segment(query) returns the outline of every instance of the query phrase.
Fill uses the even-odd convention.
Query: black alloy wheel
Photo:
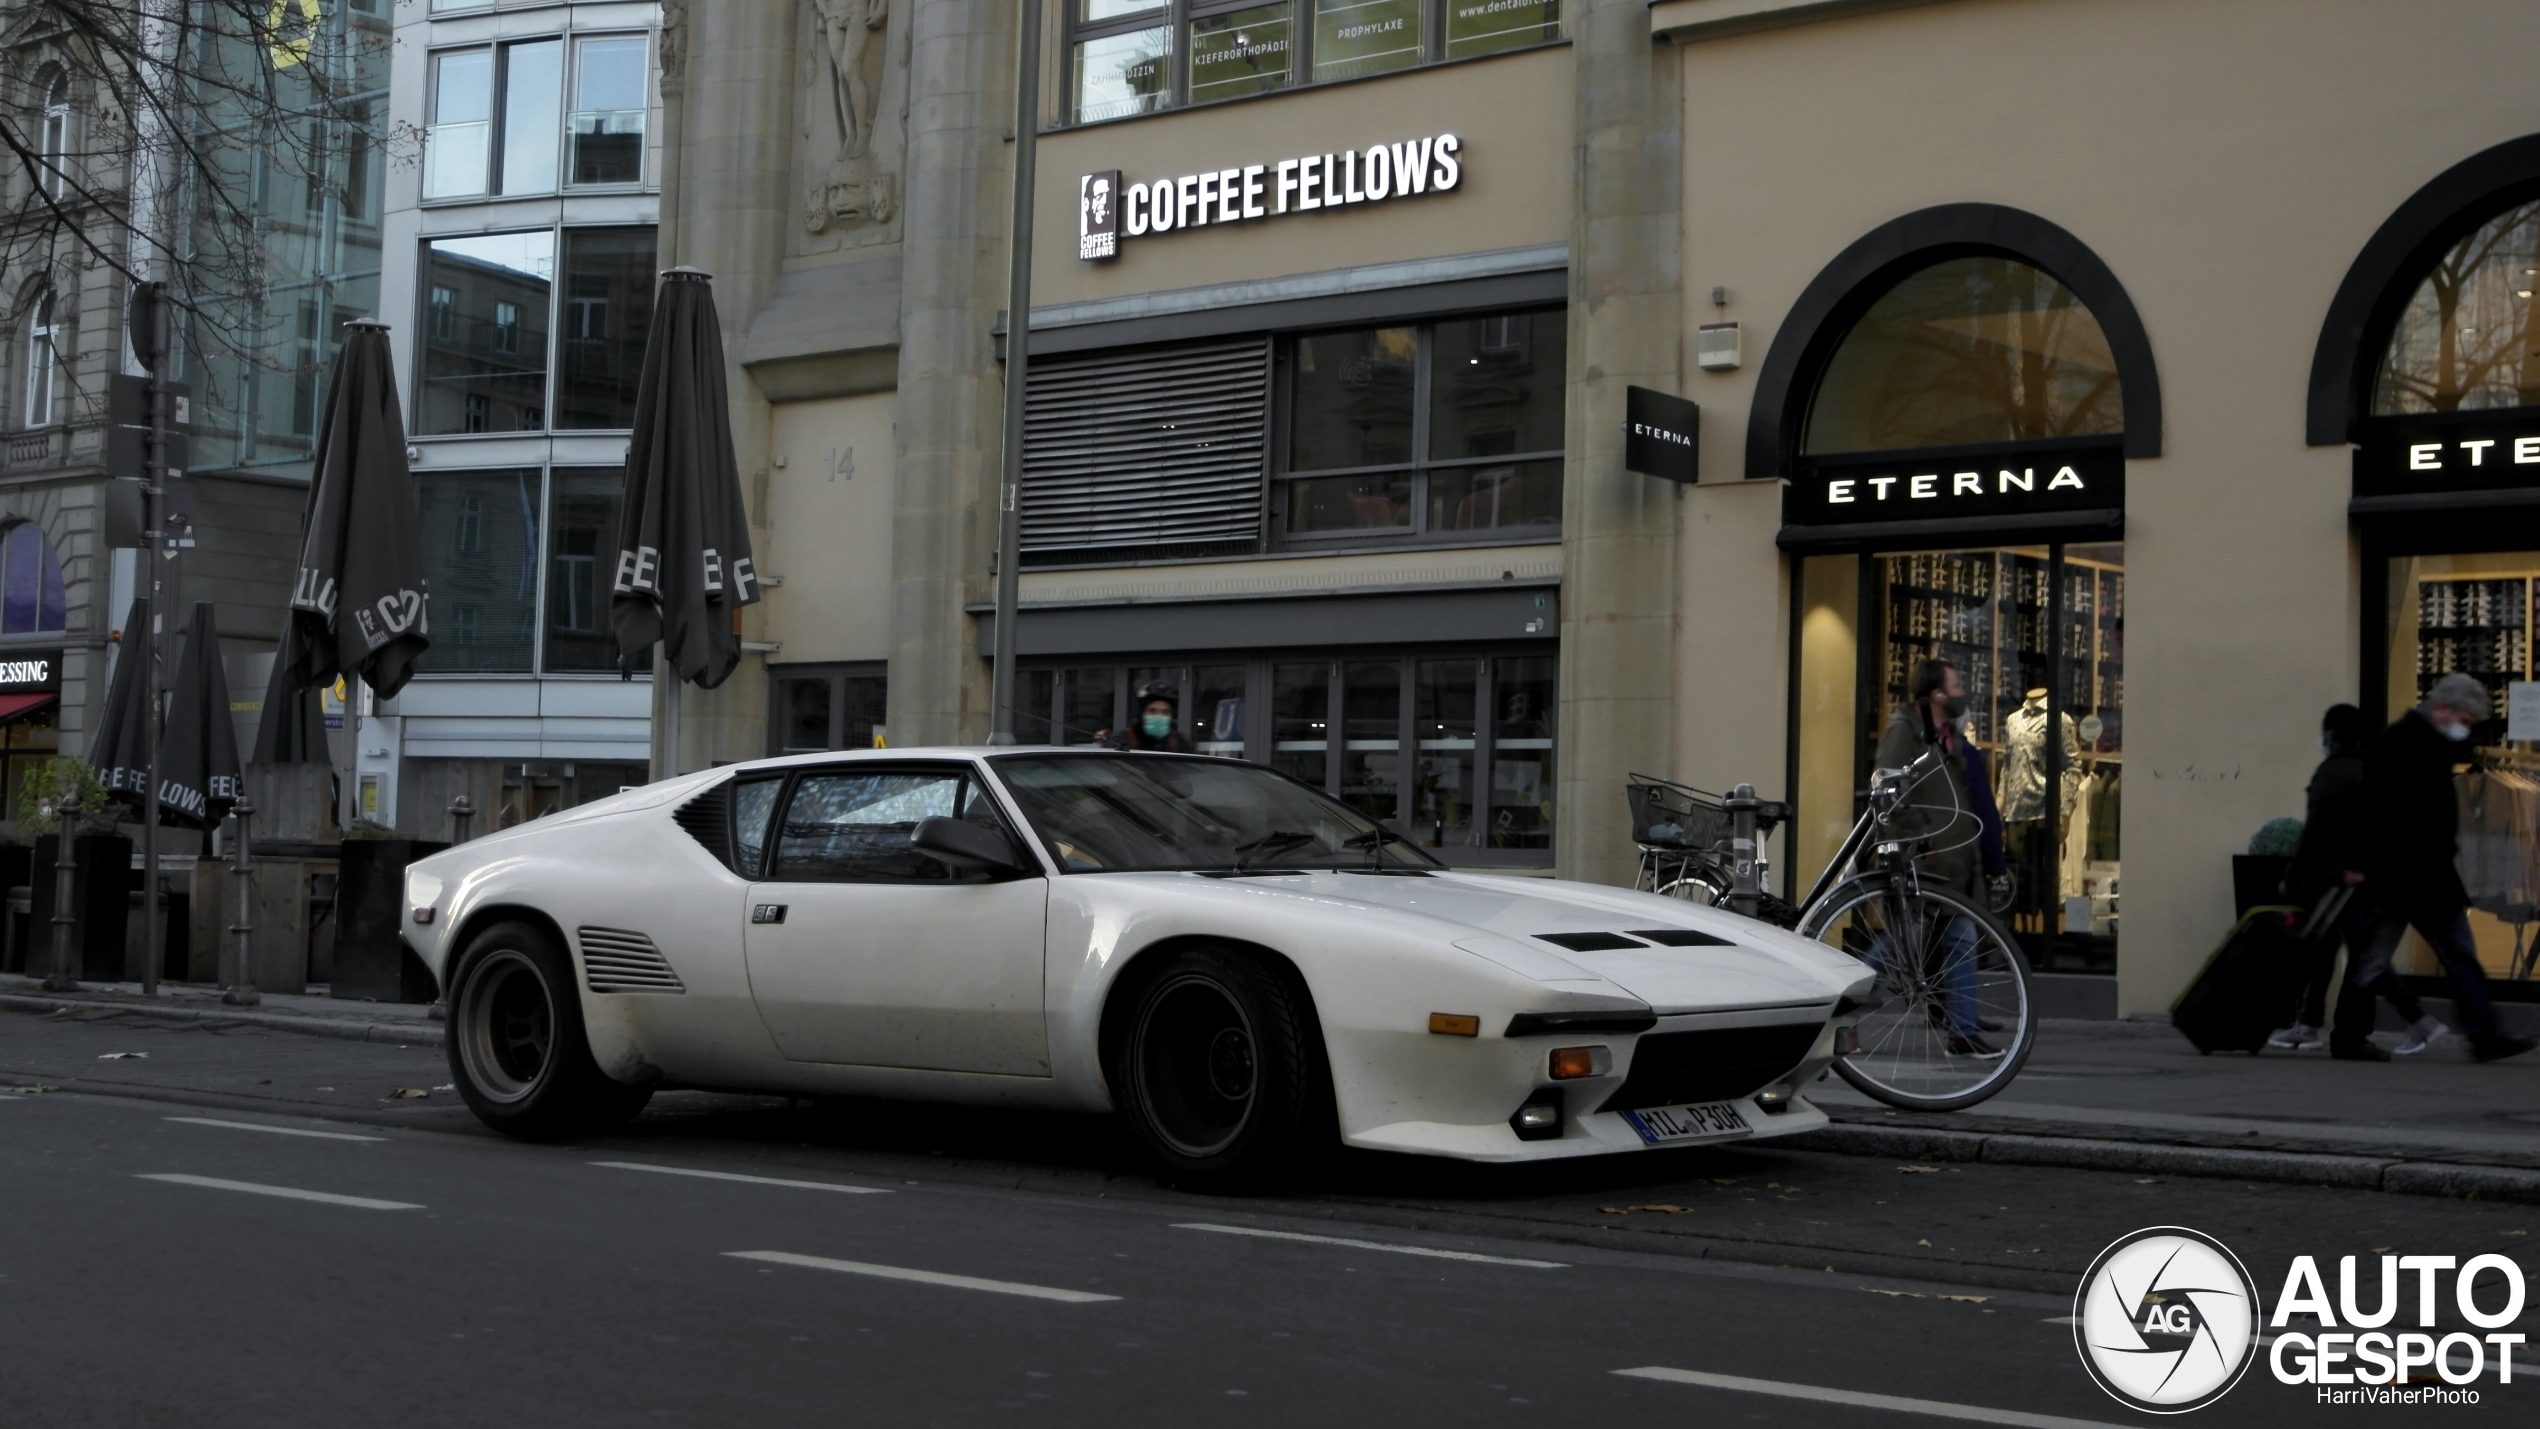
[[[474,937],[461,957],[448,999],[447,1055],[459,1093],[479,1119],[500,1132],[539,1140],[613,1128],[634,1117],[650,1099],[652,1088],[623,1085],[605,1076],[592,1057],[584,1029],[571,959],[547,932],[527,923],[505,921]]]
[[[1225,1188],[1264,1184],[1298,1172],[1332,1137],[1328,1067],[1310,999],[1290,969],[1233,949],[1196,948],[1174,953],[1130,993],[1129,1015],[1108,1067],[1119,1106],[1150,1153],[1187,1182]]]

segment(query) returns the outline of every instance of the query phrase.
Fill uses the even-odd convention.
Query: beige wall
[[[2167,407],[2163,457],[2128,464],[2129,694],[2121,1002],[2130,1014],[2161,1010],[2221,935],[2230,914],[2227,859],[2267,817],[2299,811],[2321,707],[2355,695],[2359,634],[2346,450],[2303,445],[2304,386],[2326,305],[2363,242],[2409,193],[2464,156],[2536,128],[2526,57],[2504,38],[2529,27],[2524,0],[2308,0],[1956,0],[1684,45],[1686,288],[1732,290],[1725,316],[1746,323],[1746,370],[1694,378],[1690,393],[1706,407],[1704,466],[1717,474],[1740,470],[1752,377],[1790,304],[1818,269],[1869,228],[1931,204],[1979,200],[2026,209],[2068,229],[2095,250],[2126,286],[2148,329]],[[1764,660],[1752,621],[1705,618],[1768,548],[1773,520],[1706,490],[1687,513],[1681,656],[1689,677]],[[1695,698],[1680,713],[1691,750],[1718,704]],[[1714,778],[1709,756],[1688,756],[1687,772]],[[1758,688],[1747,702],[1760,713],[1778,694]]]
[[[1571,235],[1570,48],[1556,47],[1045,135],[1039,147],[1033,307],[1387,262],[1564,241]],[[1451,191],[1125,239],[1118,260],[1090,262],[1077,258],[1076,178],[1083,173],[1120,168],[1127,184],[1252,163],[1451,133],[1462,141],[1463,180]]]
[[[886,660],[892,652],[891,534],[896,482],[895,393],[882,393],[818,401],[777,404],[770,408],[766,530],[759,569],[784,583],[768,590],[760,608],[765,638],[783,645],[770,659],[784,662]]]

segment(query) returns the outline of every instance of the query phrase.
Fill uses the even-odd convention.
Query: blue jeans
[[[2435,912],[2382,909],[2375,916],[2364,939],[2350,946],[2350,958],[2360,973],[2349,978],[2358,987],[2371,987],[2388,975],[2395,986],[2392,962],[2397,946],[2410,926],[2426,939],[2455,990],[2459,1029],[2474,1039],[2495,1035],[2500,1028],[2464,909]]]
[[[1940,970],[1949,1036],[1974,1037],[1980,1029],[1976,1003],[1977,949],[1982,937],[1974,919],[1963,916],[1953,917],[1934,945],[1923,952],[1927,964]],[[1872,942],[1865,959],[1874,970],[1882,970],[1891,943],[1890,936],[1883,933]]]

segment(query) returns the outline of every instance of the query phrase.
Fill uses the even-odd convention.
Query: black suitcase
[[[2173,1025],[2201,1052],[2262,1050],[2273,1032],[2288,1025],[2295,1015],[2308,969],[2303,951],[2303,909],[2267,905],[2247,912],[2171,1009]]]

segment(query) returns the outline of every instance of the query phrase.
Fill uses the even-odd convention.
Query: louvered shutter
[[[1270,350],[1266,337],[1161,350],[1034,361],[1028,375],[1021,503],[1021,547],[1027,558],[1100,549],[1225,547],[1256,542],[1261,525],[1268,430]]]

